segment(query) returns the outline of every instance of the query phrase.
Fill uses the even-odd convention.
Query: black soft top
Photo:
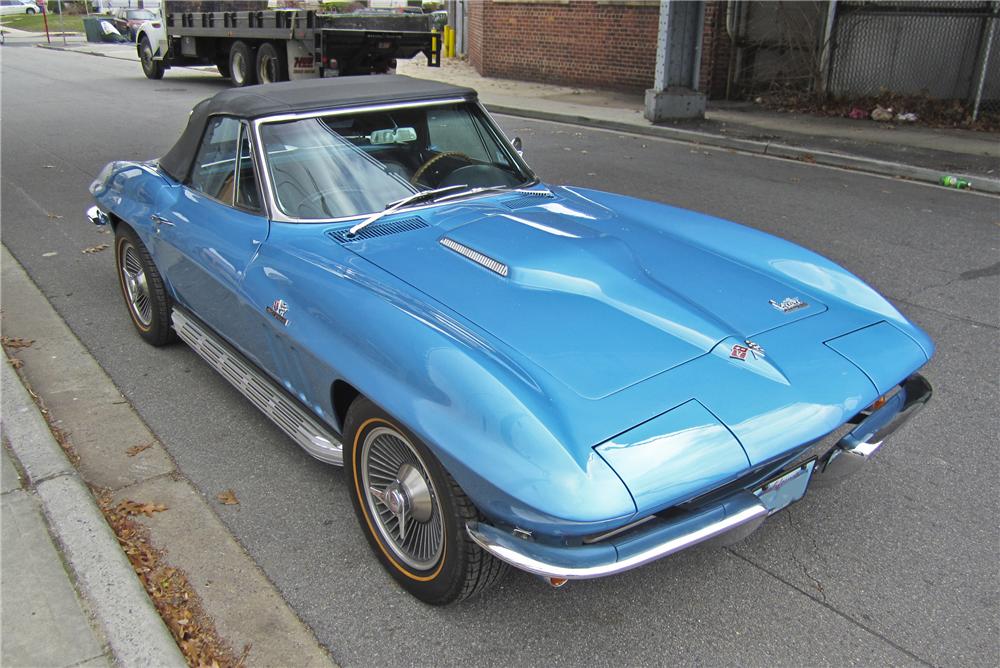
[[[174,146],[159,161],[160,168],[179,181],[183,181],[187,176],[209,118],[215,115],[228,115],[250,120],[275,115],[399,102],[404,103],[447,98],[476,99],[476,92],[469,88],[397,75],[375,75],[301,80],[223,90],[210,98],[200,102],[193,108],[186,128]]]

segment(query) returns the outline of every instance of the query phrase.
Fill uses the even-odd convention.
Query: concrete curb
[[[2,371],[2,418],[4,431],[11,449],[25,471],[42,504],[46,520],[82,595],[89,603],[118,663],[124,665],[186,666],[186,662],[169,632],[140,583],[90,492],[55,440],[41,414],[9,363],[4,363]]]
[[[926,168],[846,154],[842,154],[800,147],[727,137],[710,133],[653,125],[646,126],[569,114],[533,110],[494,104],[484,103],[491,113],[515,116],[525,118],[581,125],[600,129],[637,134],[773,157],[800,161],[870,173],[883,176],[896,177],[937,185],[942,172]],[[958,174],[958,176],[972,182],[974,191],[982,193],[1000,194],[1000,180],[976,176]]]

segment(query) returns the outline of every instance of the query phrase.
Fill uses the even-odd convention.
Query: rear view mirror
[[[377,130],[372,132],[368,137],[369,142],[374,145],[398,144],[416,141],[418,135],[413,127],[399,127],[397,128]]]

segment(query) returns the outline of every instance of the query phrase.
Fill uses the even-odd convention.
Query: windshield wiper
[[[462,188],[468,188],[468,184],[462,184],[458,185],[450,186],[417,192],[398,200],[387,203],[384,210],[377,212],[350,228],[347,234],[348,237],[353,237],[361,230],[375,222],[381,218],[392,213],[406,205],[427,199],[433,199],[439,194]]]

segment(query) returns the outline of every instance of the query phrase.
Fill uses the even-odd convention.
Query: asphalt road
[[[995,665],[998,658],[998,306],[1000,284],[1000,200],[825,168],[570,126],[501,117],[505,129],[524,138],[527,159],[547,181],[596,187],[656,199],[720,216],[775,233],[828,255],[871,282],[934,337],[939,352],[926,370],[937,391],[931,405],[893,440],[868,470],[837,488],[814,491],[735,548],[688,552],[623,575],[552,590],[525,574],[513,573],[498,589],[465,604],[443,609],[425,607],[398,589],[373,558],[352,513],[342,473],[308,458],[184,346],[150,349],[133,333],[115,283],[111,253],[81,254],[83,248],[111,240],[83,221],[91,179],[111,159],[155,157],[164,153],[179,133],[194,102],[227,86],[219,77],[189,70],[172,71],[160,82],[145,81],[136,63],[9,45],[2,51],[2,240],[168,448],[180,468],[208,498],[232,487],[242,504],[217,510],[226,524],[340,664],[501,664],[505,665],[704,664],[872,664]]]

